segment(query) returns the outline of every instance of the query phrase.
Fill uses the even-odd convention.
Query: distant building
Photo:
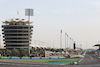
[[[30,35],[27,34],[29,34],[28,31],[29,33],[29,24],[28,26],[29,22],[23,19],[17,19],[19,18],[16,19],[11,19],[3,22],[4,24],[3,26],[2,24],[3,31],[2,29],[3,33],[1,34],[5,35],[3,37],[4,39],[2,40],[6,43],[4,43],[6,48],[28,48],[29,42],[29,36],[30,36],[30,42],[32,37],[32,35],[31,37],[32,33],[33,29],[32,31],[33,26],[31,25],[30,25]],[[29,23],[31,24],[31,22]]]
[[[95,52],[96,55],[100,56],[100,48],[100,44],[97,44],[93,46],[98,46],[99,48],[99,50],[98,48]]]

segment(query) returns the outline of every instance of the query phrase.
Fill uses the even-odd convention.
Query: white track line
[[[84,57],[79,61],[80,63],[82,61]]]
[[[92,60],[94,59],[90,56],[90,57]]]
[[[62,65],[66,65],[64,64],[59,64]]]
[[[86,50],[83,54],[84,57],[78,62],[81,62],[85,56],[86,52]]]
[[[41,66],[39,65],[33,65],[36,66]]]

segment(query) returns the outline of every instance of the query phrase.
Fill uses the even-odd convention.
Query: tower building
[[[33,29],[32,31],[33,26],[32,25],[29,26],[28,24],[30,23],[31,24],[32,22],[27,21],[23,19],[20,19],[16,18],[18,19],[13,19],[7,20],[3,22],[5,24],[3,25],[2,26],[3,30],[2,28],[3,33],[1,34],[5,35],[3,37],[4,39],[3,40],[6,48],[28,48],[29,44],[29,39],[31,42],[32,35],[31,37],[32,33]],[[29,30],[30,28],[30,32]]]

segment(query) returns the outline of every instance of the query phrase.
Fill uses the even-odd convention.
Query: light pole
[[[70,49],[71,47],[71,36],[70,38]]]
[[[66,37],[67,33],[65,33],[65,50],[66,48]]]
[[[60,50],[62,47],[62,29],[60,32]]]
[[[33,9],[25,9],[25,16],[28,16],[28,41],[29,39],[28,46],[28,54],[30,58],[30,16],[33,16]]]
[[[69,36],[67,34],[67,49],[68,47],[68,38]]]
[[[73,39],[71,39],[72,41],[72,45],[73,45]],[[73,47],[73,46],[72,46],[72,47]]]

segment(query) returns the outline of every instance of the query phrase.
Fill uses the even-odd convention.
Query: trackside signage
[[[10,57],[1,57],[1,59],[10,59]]]
[[[21,57],[10,57],[10,59],[21,59]]]
[[[45,51],[45,57],[49,57],[49,51]]]
[[[59,59],[59,57],[50,57],[50,59]]]
[[[30,59],[30,57],[21,57],[21,59]]]
[[[40,59],[51,59],[48,57],[43,57]]]
[[[66,57],[64,57],[0,57],[0,59],[62,59]]]
[[[31,59],[41,59],[41,57],[31,57]]]

